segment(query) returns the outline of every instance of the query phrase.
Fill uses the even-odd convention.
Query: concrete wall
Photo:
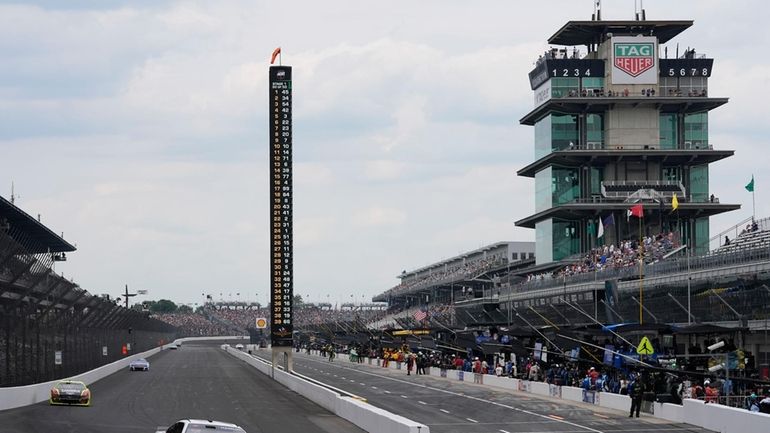
[[[4,410],[16,408],[43,402],[48,400],[50,396],[50,390],[59,380],[46,382],[37,384],[15,387],[0,388],[0,410]],[[83,382],[89,385],[122,369],[127,368],[131,361],[140,358],[149,358],[161,351],[160,347],[137,354],[131,355],[119,360],[90,371],[68,378],[70,379]],[[208,340],[222,340],[239,338],[241,337],[190,337],[179,339],[163,347],[167,347],[173,344],[180,343],[187,341]]]
[[[659,110],[653,107],[635,107],[628,105],[626,106],[617,106],[613,109],[608,111],[605,121],[606,131],[606,135],[605,142],[613,149],[617,146],[621,146],[625,149],[641,145],[651,145],[658,149],[659,147]],[[648,85],[643,87],[652,87]]]
[[[750,412],[746,410],[713,404],[707,404],[698,400],[685,400],[683,405],[653,403],[654,417],[676,423],[685,423],[722,433],[765,433],[770,432],[770,415]],[[564,386],[557,387],[543,383],[489,375],[484,375],[484,385],[516,391],[530,393],[549,398],[554,398],[577,402],[584,402],[584,390],[580,388]],[[631,402],[629,396],[609,393],[595,393],[594,404],[607,408],[618,410],[627,413],[630,408]],[[459,384],[460,372],[455,370],[447,370],[445,379],[440,379],[440,369],[432,368],[429,374],[439,380],[449,380]],[[463,372],[463,383],[473,387],[473,373]],[[371,366],[367,360],[363,364],[377,369],[377,360],[372,360]]]
[[[222,348],[232,355],[253,366],[263,373],[269,375],[273,374],[276,381],[333,413],[349,421],[370,433],[429,433],[429,427],[371,405],[364,401],[346,396],[342,396],[338,393],[278,369],[274,370],[265,362],[255,358],[242,351],[223,345]]]
[[[48,400],[50,396],[50,389],[60,380],[55,380],[38,384],[0,389],[0,410],[6,410],[39,403]],[[130,356],[90,371],[70,378],[70,379],[83,382],[88,385],[127,367],[131,361],[140,358],[148,358],[160,351],[160,348],[155,348],[148,351],[138,354]]]

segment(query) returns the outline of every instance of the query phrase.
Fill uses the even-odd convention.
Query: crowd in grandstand
[[[155,314],[153,317],[177,327],[181,329],[185,335],[194,336],[226,335],[244,331],[250,328],[255,328],[256,318],[269,318],[269,310],[265,308],[247,308],[240,306],[231,308],[223,307],[217,308],[207,307],[197,313],[171,313]],[[355,321],[361,323],[368,323],[379,319],[386,313],[382,310],[374,308],[322,308],[312,304],[306,304],[293,310],[295,326],[300,327],[310,325],[315,325]]]
[[[641,241],[635,240],[624,240],[617,245],[613,244],[605,245],[593,249],[587,253],[579,260],[555,272],[528,275],[527,281],[535,281],[556,278],[561,278],[584,273],[598,272],[609,269],[619,269],[638,266],[640,256],[644,258],[645,263],[650,264],[659,261],[669,252],[678,247],[678,240],[673,232],[659,234],[655,236],[646,236]]]
[[[492,267],[497,262],[485,260],[477,260],[467,263],[453,266],[441,271],[431,271],[426,274],[404,281],[400,284],[390,289],[389,292],[394,293],[405,291],[409,289],[424,286],[428,286],[435,283],[451,280],[463,277],[471,277]]]
[[[180,329],[181,333],[185,336],[210,336],[227,335],[231,333],[231,329],[222,324],[215,323],[204,315],[197,313],[158,313],[153,315],[154,318],[170,324]]]

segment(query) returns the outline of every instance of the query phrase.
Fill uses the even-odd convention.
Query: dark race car
[[[82,382],[76,381],[65,380],[59,382],[51,389],[49,403],[52,405],[67,405],[90,406],[91,402],[91,393],[87,386]]]
[[[133,361],[129,364],[129,367],[130,371],[149,371],[149,367],[150,365],[149,363],[146,359],[140,358]]]

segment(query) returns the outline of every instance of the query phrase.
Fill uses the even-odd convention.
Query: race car
[[[134,371],[138,370],[143,371],[149,371],[149,363],[146,359],[140,358],[133,361],[129,364],[129,367],[130,371]]]
[[[207,433],[213,431],[232,433],[247,433],[242,428],[235,424],[210,420],[188,419],[183,419],[175,423],[166,429],[162,427],[156,430],[156,433]]]
[[[237,344],[236,344],[235,348],[238,350],[242,350],[244,349],[244,345],[239,343]]]
[[[67,405],[90,406],[91,402],[91,392],[83,382],[67,380],[59,381],[51,390],[50,393],[49,404],[54,405]]]

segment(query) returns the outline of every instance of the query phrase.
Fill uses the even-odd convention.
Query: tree
[[[179,305],[176,310],[177,313],[185,314],[189,314],[193,312],[193,310],[190,306],[186,305]]]
[[[301,295],[294,295],[293,300],[293,308],[300,308],[303,304],[303,300]]]
[[[177,310],[177,306],[173,301],[162,299],[156,302],[151,302],[149,308],[151,312],[158,313],[172,313]]]

